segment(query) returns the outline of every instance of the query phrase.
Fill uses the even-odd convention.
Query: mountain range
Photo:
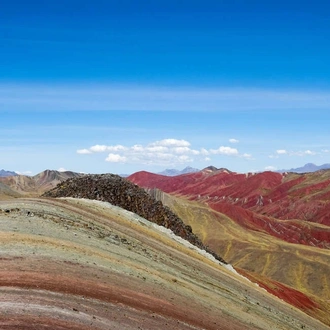
[[[159,174],[169,176],[175,176],[190,173],[198,172],[199,170],[199,169],[188,166],[182,170],[172,169],[167,169],[163,171],[158,173]]]
[[[283,173],[286,172],[304,173],[315,172],[321,170],[330,169],[330,164],[328,163],[319,166],[312,163],[308,163],[301,167],[288,169],[284,169],[276,171],[275,172]],[[190,167],[188,166],[182,170],[172,169],[166,169],[161,172],[156,173],[158,174],[168,176],[175,176],[185,174],[192,173],[200,171],[201,170],[196,168]],[[217,168],[213,166],[209,166],[208,169],[214,170],[218,170]],[[126,178],[130,175],[125,175]]]
[[[321,170],[330,169],[330,164],[328,163],[321,165],[318,166],[312,163],[308,163],[304,165],[304,166],[296,168],[292,168],[288,170],[281,170],[277,172],[289,172],[302,173],[306,173],[313,172]]]
[[[2,247],[0,283],[1,297],[6,297],[8,320],[13,323],[0,323],[10,330],[31,322],[31,328],[38,328],[42,321],[54,328],[107,329],[111,323],[114,327],[132,329],[139,325],[146,329],[164,328],[181,329],[329,329],[330,285],[330,169],[311,173],[269,172],[239,174],[226,169],[210,166],[202,170],[174,176],[167,176],[143,171],[132,174],[127,179],[111,174],[95,175],[47,170],[32,177],[16,176],[0,178],[0,232]],[[17,294],[24,303],[34,298],[35,308],[24,308],[17,302]],[[119,307],[123,314],[114,318],[114,313]]]
[[[84,174],[69,171],[61,172],[53,170],[46,170],[34,176],[17,175],[0,177],[0,198],[5,196],[16,194],[16,196],[39,196],[44,192],[54,187],[59,183],[69,178],[82,176]]]
[[[308,163],[304,165],[304,166],[296,168],[278,170],[277,172],[281,173],[288,172],[303,173],[314,172],[319,170],[330,169],[330,164],[328,163],[319,166],[312,163]],[[175,176],[184,174],[193,173],[200,171],[200,169],[195,168],[188,166],[181,170],[175,169],[166,169],[162,171],[157,173],[158,174],[168,176]],[[7,171],[3,169],[1,170],[0,171],[0,177],[16,176],[20,175],[19,174],[13,171]],[[209,166],[208,169],[217,170],[219,170],[217,168],[213,166]],[[125,178],[129,176],[129,174],[120,174],[121,177],[125,177]]]
[[[174,177],[168,177],[143,171],[131,175],[128,180],[146,189],[170,208],[191,227],[204,243],[236,268],[238,272],[256,282],[261,286],[300,308],[330,325],[330,316],[321,316],[329,307],[329,294],[330,280],[328,276],[330,269],[330,170],[302,174],[267,172],[241,174],[211,167],[198,172]],[[300,298],[291,299],[287,287],[302,295]],[[317,308],[306,308],[301,301],[306,301]],[[284,292],[282,285],[286,286]]]

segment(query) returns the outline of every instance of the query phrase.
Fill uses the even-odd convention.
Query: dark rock
[[[184,224],[182,220],[167,207],[163,205],[161,201],[157,201],[142,188],[117,175],[111,174],[103,174],[99,175],[86,175],[82,177],[74,178],[69,179],[59,184],[53,189],[43,194],[43,197],[68,197],[94,199],[107,202],[137,214],[142,217],[152,222],[170,229],[177,235],[188,241],[194,245],[212,254],[215,258],[223,263],[227,263],[222,258],[217,255],[202,243],[200,239],[193,233],[191,227]]]

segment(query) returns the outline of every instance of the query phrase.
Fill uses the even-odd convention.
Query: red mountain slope
[[[153,189],[153,194],[157,196],[187,223],[205,244],[221,255],[233,265],[236,270],[270,292],[307,313],[330,325],[329,310],[330,293],[329,289],[330,233],[329,221],[330,217],[330,190],[329,185],[330,171],[306,174],[289,173],[285,174],[266,172],[255,174],[239,174],[221,170],[219,171],[207,171],[176,177],[168,178],[145,172],[135,173],[127,179],[141,186],[149,188],[157,188],[169,194],[165,194]]]
[[[167,177],[146,172],[139,172],[127,177],[132,182],[146,188],[157,188],[165,192],[186,197],[192,200],[197,200],[205,203],[211,208],[228,216],[242,226],[257,231],[265,232],[271,235],[289,242],[321,247],[330,248],[330,191],[330,171],[321,171],[314,173],[302,174],[298,175],[293,173],[284,174],[269,172],[241,174],[220,170],[215,172],[205,171],[173,177]]]

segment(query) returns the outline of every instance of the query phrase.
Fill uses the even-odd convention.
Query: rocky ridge
[[[192,231],[190,226],[184,224],[182,220],[160,201],[158,201],[149,194],[143,189],[117,175],[111,174],[102,174],[98,175],[86,175],[82,177],[72,178],[58,184],[56,187],[42,195],[44,197],[51,197],[55,198],[62,197],[85,198],[94,200],[105,201],[137,214],[142,217],[152,222],[170,229],[177,235],[188,241],[194,245],[208,252],[221,262],[226,264],[225,260],[212,251],[206,246],[201,241]]]

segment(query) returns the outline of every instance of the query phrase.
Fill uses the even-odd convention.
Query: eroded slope
[[[330,325],[330,317],[328,311],[330,307],[330,279],[328,275],[330,271],[330,250],[303,245],[292,244],[259,231],[249,230],[243,227],[226,215],[217,212],[198,202],[172,196],[157,190],[150,191],[156,198],[161,200],[190,225],[203,242],[216,252],[221,255],[241,273],[262,285],[269,291],[326,323]],[[318,308],[308,308],[316,304]]]
[[[134,214],[108,204],[92,201],[72,199],[28,199],[0,202],[0,234],[1,238],[0,273],[0,329],[7,329],[164,329],[328,329],[324,325],[259,288],[220,264],[215,259],[194,247],[177,239],[166,229],[150,223]]]
[[[218,171],[205,171],[169,178],[146,172],[138,172],[127,178],[132,182],[148,189],[157,188],[165,192],[191,199],[204,203],[213,209],[226,215],[243,227],[252,230],[266,233],[289,242],[330,249],[330,170],[304,174],[264,172],[255,174],[250,173],[241,174],[220,170]]]

